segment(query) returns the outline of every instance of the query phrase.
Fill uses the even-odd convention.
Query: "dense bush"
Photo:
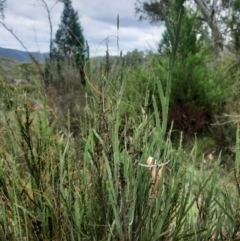
[[[175,65],[170,74],[172,79],[171,86],[171,91],[169,111],[169,129],[173,120],[173,130],[184,133],[184,140],[192,137],[195,133],[199,133],[209,132],[208,128],[214,120],[214,115],[222,113],[224,110],[227,98],[225,88],[222,77],[216,77],[216,70],[212,67],[211,60],[211,52],[203,32],[199,35],[199,28],[200,24],[197,13],[186,12],[183,17],[179,42],[179,46],[175,61]],[[169,65],[170,43],[170,39],[166,31],[159,46],[160,54],[151,56],[146,60],[144,65],[136,67],[130,71],[130,82],[127,83],[126,99],[133,103],[133,99],[137,105],[141,105],[148,108],[151,114],[153,110],[152,95],[156,97],[158,107],[161,108],[160,99],[157,93],[157,82],[161,81],[164,91],[166,91]],[[145,97],[147,92],[149,92],[149,97],[147,103]]]
[[[10,89],[6,83],[1,82],[1,100],[8,104],[11,96],[11,107],[4,109],[4,122],[0,130],[0,240],[37,240],[41,241],[52,240],[151,240],[238,240],[240,231],[239,215],[240,201],[239,177],[240,139],[240,129],[236,133],[236,143],[234,148],[235,160],[226,175],[220,165],[221,155],[214,160],[206,157],[203,152],[209,147],[214,147],[215,141],[210,137],[190,139],[189,149],[182,147],[183,136],[179,135],[178,141],[174,146],[171,138],[175,128],[167,127],[172,112],[183,125],[190,126],[195,117],[195,129],[204,129],[206,116],[220,112],[223,105],[221,78],[216,82],[217,74],[212,74],[212,69],[201,53],[188,53],[183,60],[178,53],[169,51],[170,62],[163,56],[153,56],[142,66],[125,67],[124,64],[111,66],[106,73],[98,72],[101,83],[95,84],[87,77],[88,89],[82,89],[79,80],[79,72],[66,62],[61,67],[61,74],[51,68],[51,85],[47,86],[48,101],[45,97],[41,108],[33,109],[24,91],[14,88]],[[171,27],[175,37],[171,44],[174,50],[178,47],[179,32]],[[51,121],[51,109],[55,109],[54,114],[60,118]],[[57,127],[66,126],[65,136]],[[194,130],[188,129],[184,134],[191,134]]]
[[[16,90],[13,94],[15,103],[10,111],[5,111],[6,123],[1,129],[0,170],[0,234],[3,240],[127,240],[178,240],[191,238],[205,240],[213,239],[224,240],[233,240],[239,237],[238,209],[239,205],[239,195],[237,173],[233,171],[228,177],[232,182],[226,180],[218,163],[205,166],[196,142],[186,155],[181,145],[174,149],[170,137],[170,132],[167,136],[165,130],[167,118],[166,112],[159,110],[156,104],[156,98],[152,98],[154,112],[150,115],[142,112],[142,118],[126,113],[123,119],[124,93],[131,75],[125,74],[120,87],[115,86],[117,94],[112,96],[108,90],[114,89],[112,82],[106,82],[104,93],[106,98],[99,98],[95,95],[91,95],[87,98],[88,108],[84,125],[78,126],[81,138],[81,160],[76,154],[71,132],[64,139],[55,130],[55,122],[49,123],[49,113],[45,101],[41,111],[36,113],[29,105],[26,96]],[[169,161],[162,171],[161,178],[156,180],[152,177],[154,169],[150,171],[140,164],[145,164],[149,156],[153,156],[158,164]],[[158,182],[157,191],[153,190],[153,182]],[[239,165],[237,161],[239,157],[237,152],[235,166],[237,171]],[[161,83],[156,86],[159,91]],[[9,91],[7,87],[3,86],[5,91]],[[161,112],[162,120],[158,119]]]

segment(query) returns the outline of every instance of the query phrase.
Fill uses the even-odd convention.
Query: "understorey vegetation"
[[[161,1],[165,4],[171,3],[172,12],[162,12],[160,18],[166,24],[166,30],[160,43],[158,53],[135,51],[111,57],[108,51],[105,57],[89,58],[89,47],[83,36],[81,25],[73,23],[78,21],[77,14],[72,7],[71,1],[66,1],[61,24],[53,42],[52,53],[44,65],[11,63],[11,75],[5,67],[0,69],[0,98],[2,104],[0,108],[0,240],[9,241],[110,240],[128,241],[143,240],[240,240],[240,173],[239,84],[239,60],[237,55],[216,56],[216,48],[211,45],[204,32],[199,36],[198,31],[202,27],[196,9],[189,10],[183,5],[185,1]],[[74,21],[69,23],[75,26],[80,37],[79,41],[74,41],[75,34],[69,34],[67,44],[60,36],[69,22],[63,23],[68,11],[72,14]]]

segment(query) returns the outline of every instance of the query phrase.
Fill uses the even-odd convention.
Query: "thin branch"
[[[140,166],[149,168],[158,167],[156,168],[161,168],[166,165],[171,161],[169,159],[167,162],[159,164],[152,165],[148,165],[147,163],[147,165],[139,163]]]
[[[28,54],[29,55],[31,59],[37,67],[39,72],[43,79],[44,81],[44,74],[42,70],[40,65],[33,55],[33,54],[29,52],[27,48],[23,43],[13,31],[13,30],[8,27],[7,26],[4,22],[0,21],[0,23],[7,31],[11,33],[14,37],[20,44]]]
[[[232,115],[224,114],[221,116],[215,116],[216,120],[217,119],[216,123],[210,124],[213,126],[220,126],[230,123],[239,122],[240,120],[240,115]],[[223,118],[229,118],[231,119],[223,122],[219,122],[218,119],[222,119]]]
[[[50,62],[52,58],[53,42],[53,30],[51,18],[51,14],[50,14],[52,10],[59,1],[60,0],[57,0],[51,9],[50,10],[48,6],[45,1],[46,0],[41,0],[45,9],[46,9],[48,17],[49,24],[50,30],[50,54],[49,52],[50,56]]]
[[[52,55],[53,42],[52,37],[52,24],[50,12],[49,8],[45,1],[46,0],[41,0],[43,4],[45,9],[46,9],[48,17],[49,24],[50,30],[50,54],[49,52],[50,56],[50,62],[52,58],[51,54]]]
[[[228,121],[220,123],[219,122],[211,124],[213,126],[222,126],[226,124],[235,122],[238,120],[233,121],[235,120],[232,120]]]

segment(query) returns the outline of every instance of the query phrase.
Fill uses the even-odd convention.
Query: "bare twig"
[[[167,162],[158,164],[148,165],[147,163],[147,165],[139,163],[140,166],[150,168],[156,167],[157,168],[161,168],[166,165],[171,161],[169,159]]]
[[[0,23],[7,31],[11,33],[14,37],[21,45],[28,54],[33,62],[37,66],[39,73],[41,76],[44,82],[45,82],[45,76],[44,72],[41,67],[39,63],[35,58],[32,53],[29,52],[27,48],[24,44],[19,38],[13,31],[12,29],[7,26],[4,22],[5,21],[0,21]],[[51,57],[53,47],[52,28],[52,24],[51,17],[50,13],[53,8],[60,0],[56,0],[55,3],[51,9],[47,5],[45,0],[41,0],[43,4],[43,5],[47,12],[50,29],[50,62],[52,55]],[[4,20],[3,12],[5,5],[6,0],[0,0],[0,17]]]
[[[162,178],[162,175],[163,167],[169,163],[170,161],[170,160],[164,163],[158,164],[156,164],[156,160],[155,159],[155,164],[152,164],[154,160],[152,156],[149,156],[147,160],[147,165],[143,164],[138,164],[141,166],[146,167],[151,169],[151,180],[153,181],[152,188],[152,195],[155,200],[158,194],[158,187],[160,182]]]
[[[213,126],[221,126],[229,123],[238,122],[240,121],[240,115],[234,115],[224,114],[221,116],[215,116],[216,120],[217,120],[216,123],[210,124]],[[231,119],[223,122],[219,122],[218,118],[219,119],[223,119],[223,118],[227,118]]]
[[[211,124],[213,126],[220,126],[230,123],[232,123],[240,120],[229,120],[231,121],[227,121],[220,123],[219,122]]]
[[[0,21],[0,23],[7,31],[11,33],[14,37],[21,45],[28,54],[29,55],[31,59],[37,67],[39,72],[43,79],[44,81],[44,74],[41,67],[39,63],[35,58],[32,53],[29,52],[27,48],[19,38],[13,31],[13,30],[8,27],[3,21]]]
[[[41,0],[43,4],[45,9],[46,9],[48,17],[49,24],[50,30],[50,54],[49,52],[50,56],[50,62],[52,58],[51,59],[53,45],[52,32],[52,24],[50,12],[49,8],[45,1],[46,0]]]
[[[53,42],[53,32],[52,27],[51,14],[50,14],[52,9],[53,9],[55,5],[60,1],[58,0],[57,0],[51,9],[50,10],[48,6],[45,1],[46,0],[41,0],[43,4],[43,5],[47,12],[49,25],[50,29],[50,54],[49,52],[50,58],[50,63],[52,58]]]

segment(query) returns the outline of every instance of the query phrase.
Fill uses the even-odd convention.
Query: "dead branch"
[[[59,0],[56,1],[54,5],[53,5],[51,9],[50,10],[48,6],[45,1],[46,0],[41,0],[46,11],[48,16],[48,20],[50,29],[50,54],[49,52],[50,56],[50,62],[52,58],[53,42],[53,32],[51,16],[51,12],[54,7],[59,1]]]
[[[37,67],[40,75],[41,75],[43,79],[44,81],[44,72],[43,72],[41,67],[39,63],[35,58],[32,53],[29,52],[27,48],[19,38],[13,31],[13,30],[8,27],[3,21],[0,21],[0,23],[7,31],[11,33],[14,37],[21,45],[28,54],[29,55],[31,59]]]

